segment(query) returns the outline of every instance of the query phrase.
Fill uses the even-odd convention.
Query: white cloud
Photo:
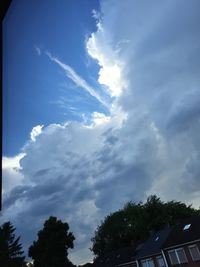
[[[19,155],[12,157],[7,157],[3,156],[2,161],[2,165],[3,183],[3,197],[10,191],[17,186],[22,184],[23,178],[23,176],[20,171],[21,167],[20,166],[20,161],[25,155],[25,153],[20,153]]]
[[[105,114],[97,112],[95,112],[92,114],[91,123],[89,126],[86,126],[90,128],[101,126],[105,126],[105,124],[106,124],[110,121],[111,117],[110,116],[106,116]]]
[[[20,160],[26,155],[24,153],[20,153],[19,155],[12,157],[6,157],[4,156],[2,160],[2,164],[3,168],[15,168],[20,169],[20,162],[19,164]]]
[[[109,43],[110,38],[109,34],[105,30],[100,22],[97,23],[98,29],[96,33],[92,33],[86,44],[86,47],[89,55],[98,62],[99,66],[100,66],[98,83],[106,86],[107,90],[112,97],[118,97],[126,87],[126,81],[122,77],[122,73],[124,65],[122,61],[118,59],[116,51],[112,49],[110,42]]]
[[[98,22],[101,18],[101,15],[100,14],[97,10],[93,9],[92,12],[92,17],[95,18]]]
[[[30,134],[31,139],[34,143],[36,141],[36,137],[40,135],[42,131],[42,129],[44,125],[39,125],[35,126],[32,130]]]

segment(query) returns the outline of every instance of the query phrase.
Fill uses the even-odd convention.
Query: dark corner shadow
[[[13,0],[1,0],[0,3],[0,11],[1,25],[0,34],[1,38],[0,50],[0,62],[1,60],[0,67],[0,78],[1,84],[0,88],[1,108],[1,121],[0,125],[1,131],[1,142],[0,140],[1,155],[3,155],[3,116],[3,99],[2,101],[3,93],[3,21],[5,16],[12,1]],[[2,157],[1,159],[1,166],[0,185],[0,210],[2,210]]]

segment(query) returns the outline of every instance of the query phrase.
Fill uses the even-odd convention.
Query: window
[[[145,259],[147,260],[142,260],[141,263],[142,263],[142,267],[155,267],[154,264],[153,260],[151,259]]]
[[[184,249],[181,248],[176,250],[180,263],[184,263],[188,261],[187,260],[184,250]]]
[[[190,228],[191,224],[186,224],[183,229],[184,230],[188,230]]]
[[[158,256],[157,258],[156,256],[157,263],[159,267],[166,267],[164,260],[162,256]]]
[[[171,251],[168,252],[170,259],[172,265],[178,264],[179,262],[176,255],[175,250]]]
[[[188,262],[183,248],[179,248],[179,249],[172,250],[168,252],[170,259],[172,265],[184,263]]]
[[[193,246],[189,246],[190,255],[191,255],[193,261],[195,261],[200,260],[200,253],[198,248],[197,245],[191,245]]]

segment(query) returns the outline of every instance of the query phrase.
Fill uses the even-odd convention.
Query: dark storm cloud
[[[200,115],[200,92],[196,90],[196,92],[188,94],[185,95],[183,99],[181,99],[179,103],[175,106],[173,111],[171,113],[167,119],[167,127],[169,131],[177,132],[190,131],[188,130],[194,127],[194,125],[199,125]]]

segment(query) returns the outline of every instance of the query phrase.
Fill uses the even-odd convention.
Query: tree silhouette
[[[25,262],[24,261],[25,257],[23,256],[22,245],[19,243],[20,237],[16,238],[14,233],[16,229],[13,226],[10,222],[5,222],[0,228],[0,260],[1,266],[6,267],[20,267],[24,266]]]
[[[64,223],[56,218],[51,216],[48,220],[45,221],[43,229],[38,232],[38,240],[33,242],[29,249],[29,255],[34,261],[34,267],[70,267],[74,265],[69,261],[68,256],[68,249],[73,247],[73,242],[75,238],[72,232],[67,232],[69,231],[69,227],[68,223]]]

